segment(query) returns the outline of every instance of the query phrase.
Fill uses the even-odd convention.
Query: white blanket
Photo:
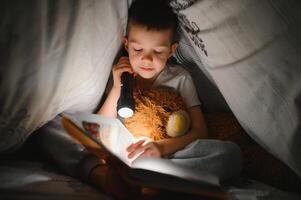
[[[215,0],[204,0],[200,1],[190,0],[175,0],[170,3],[177,13],[181,22],[181,26],[185,36],[189,39],[192,46],[185,51],[191,51],[191,55],[196,54],[196,61],[200,60],[202,64],[198,66],[213,80],[223,95],[231,109],[249,135],[276,157],[284,162],[301,177],[301,57],[301,17],[300,13],[301,5],[298,0],[275,0],[271,1],[265,0],[229,0],[225,1]]]
[[[63,111],[68,112],[83,111],[92,112],[99,104],[109,76],[114,58],[121,45],[121,40],[125,30],[128,5],[127,1],[113,0],[92,1],[94,0],[76,1],[71,0],[63,1],[40,0],[42,1],[8,1],[1,5],[0,12],[1,51],[0,96],[0,153],[18,148],[32,132],[50,120]]]

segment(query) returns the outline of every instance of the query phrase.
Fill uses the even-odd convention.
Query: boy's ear
[[[175,53],[176,50],[178,46],[178,42],[177,44],[176,42],[172,44],[171,47],[171,52],[170,56]]]
[[[128,39],[125,37],[124,36],[122,40],[123,44],[123,45],[127,52],[128,52]]]

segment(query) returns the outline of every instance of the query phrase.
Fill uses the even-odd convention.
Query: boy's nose
[[[141,58],[143,60],[153,61],[152,55],[149,53],[144,53]]]

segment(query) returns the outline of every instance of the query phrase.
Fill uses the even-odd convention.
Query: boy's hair
[[[176,32],[178,27],[178,20],[177,15],[173,12],[171,7],[168,4],[168,0],[135,0],[132,4],[129,9],[128,17],[127,34],[128,34],[131,25],[138,25],[145,26],[149,30],[155,30],[159,31],[162,30],[171,29],[173,34],[172,38],[172,42],[177,42],[177,36]]]

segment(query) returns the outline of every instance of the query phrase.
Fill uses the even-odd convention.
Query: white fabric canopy
[[[68,139],[61,130],[54,134],[50,131],[60,125],[54,119],[59,113],[82,111],[93,112],[99,105],[105,89],[115,57],[120,48],[126,25],[128,6],[132,0],[75,0],[54,1],[50,0],[29,0],[27,1],[3,1],[0,9],[0,154],[17,150],[34,131],[51,120],[49,131],[42,140],[47,148],[56,147],[48,152],[55,152],[53,156],[65,169],[77,163],[76,159],[82,156],[72,152],[80,153],[83,149],[75,145],[68,145]],[[202,99],[209,102],[207,109],[216,111],[224,106],[218,91],[211,92],[216,84],[231,109],[250,136],[301,176],[301,36],[301,3],[297,0],[229,0],[225,1],[215,0],[172,0],[171,5],[177,13],[181,22],[182,35],[186,44],[180,47],[183,52],[194,61],[207,77],[207,83],[214,86],[205,87],[206,81],[198,80],[198,72],[192,74]],[[236,199],[276,199],[287,199],[286,195],[281,197],[273,192],[267,193],[271,189],[255,190],[236,190]],[[3,183],[17,175],[13,169],[13,175],[3,171],[0,178]],[[27,177],[32,171],[22,172],[17,180]],[[52,134],[58,138],[51,140],[46,138]],[[74,156],[69,160],[63,156],[70,155]],[[194,72],[196,65],[192,65],[190,71]],[[53,144],[46,144],[59,140],[63,141]],[[1,169],[10,170],[3,164]],[[75,151],[64,149],[74,147]],[[64,153],[56,153],[63,149]],[[208,91],[201,91],[207,87]],[[40,178],[36,175],[35,180]]]
[[[190,41],[192,49],[186,49],[191,55],[196,54],[194,60],[202,62],[199,65],[218,87],[233,112],[249,135],[267,150],[294,170],[301,177],[301,57],[301,17],[300,13],[301,7],[300,1],[296,0],[289,1],[285,0],[264,1],[260,0],[234,0],[222,1],[216,0],[188,1],[174,0],[171,4],[178,14],[184,34]]]
[[[58,113],[81,111],[92,112],[98,105],[106,85],[114,58],[120,47],[126,24],[128,5],[127,1],[112,0],[94,1],[90,0],[84,1],[56,1],[39,0],[23,2],[21,1],[5,3],[1,6],[0,15],[1,46],[0,103],[0,153],[18,147],[36,129],[55,117]]]
[[[62,112],[86,111],[91,112],[97,108],[103,94],[111,69],[114,58],[120,47],[125,28],[129,1],[113,0],[57,1],[33,0],[15,2],[5,1],[0,8],[0,43],[1,47],[0,88],[0,152],[12,151],[20,146],[32,132]],[[273,1],[251,0],[231,0],[225,1],[213,0],[191,1],[173,0],[172,5],[179,16],[184,36],[192,43],[189,50],[200,61],[199,66],[219,88],[231,109],[249,134],[271,153],[283,161],[301,177],[301,119],[301,39],[301,25],[300,4],[298,0],[277,0]]]

